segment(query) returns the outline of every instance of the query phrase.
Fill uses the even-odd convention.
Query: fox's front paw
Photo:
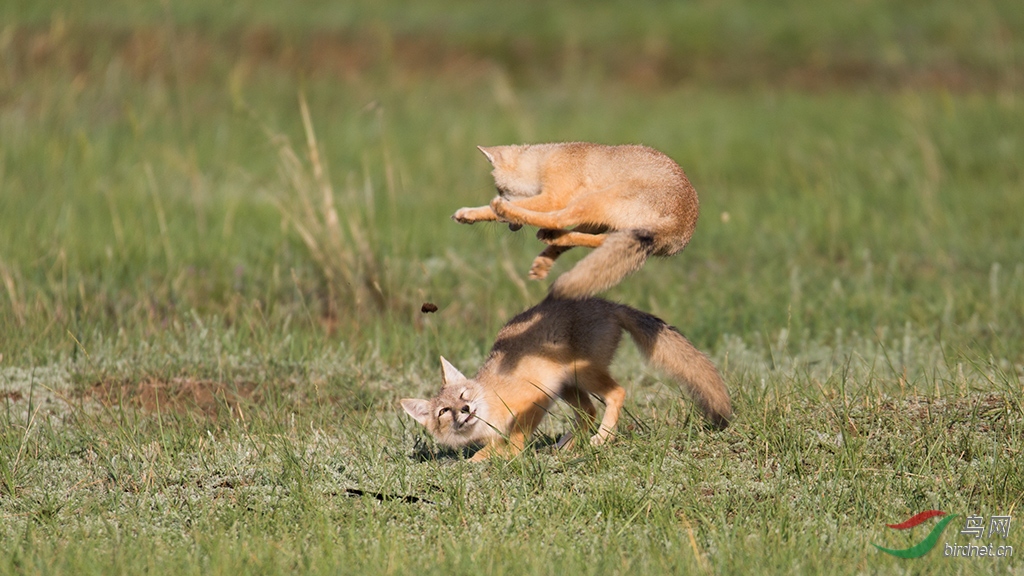
[[[491,201],[490,206],[491,209],[501,220],[512,223],[516,223],[513,219],[509,217],[508,201],[499,196],[497,196]]]
[[[492,210],[499,220],[507,223],[510,230],[514,232],[522,228],[523,224],[509,215],[508,202],[499,196],[497,196],[489,205],[491,210]]]
[[[497,196],[492,199],[489,205],[494,212],[500,216],[504,210],[504,206],[506,202],[502,197]]]
[[[477,221],[473,216],[473,208],[461,208],[453,214],[451,218],[457,222],[465,224],[472,224]]]
[[[537,256],[533,262],[528,274],[529,279],[540,280],[546,278],[554,263],[554,259],[544,256]]]

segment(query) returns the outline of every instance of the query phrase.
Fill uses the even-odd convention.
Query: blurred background
[[[439,347],[480,355],[500,324],[544,295],[547,285],[525,279],[532,258],[542,247],[529,230],[457,225],[448,218],[460,206],[485,204],[494,193],[487,165],[475,145],[571,140],[648,144],[677,159],[699,191],[703,210],[695,239],[681,255],[653,262],[607,295],[664,316],[712,351],[730,334],[748,340],[838,343],[844,334],[912,334],[1020,362],[1024,308],[1024,191],[1020,158],[1024,157],[1024,13],[1016,0],[782,2],[492,2],[358,0],[339,2],[80,1],[71,3],[9,0],[0,5],[0,351],[6,364],[37,364],[106,350],[115,354],[213,329],[223,346],[254,347],[285,359],[340,345],[371,351],[390,362],[432,362]],[[561,259],[551,277],[572,265],[577,254]],[[438,314],[422,314],[423,302],[436,303]]]

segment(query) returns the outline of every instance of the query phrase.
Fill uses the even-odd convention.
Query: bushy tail
[[[559,276],[551,286],[550,291],[551,296],[562,299],[581,299],[593,296],[617,284],[626,276],[638,270],[655,250],[655,242],[653,234],[642,230],[624,230],[609,233],[604,242],[576,264],[573,268]]]
[[[616,310],[616,315],[624,329],[629,332],[641,352],[650,364],[680,382],[688,391],[693,400],[712,424],[721,430],[727,426],[732,415],[731,403],[724,382],[712,362],[689,342],[680,332],[657,317],[620,304]]]

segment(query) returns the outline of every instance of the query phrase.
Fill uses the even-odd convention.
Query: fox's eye
[[[460,394],[459,399],[461,400],[465,400],[465,396],[466,392],[464,391],[461,393]]]
[[[446,413],[450,411],[450,408],[446,407],[444,407],[439,410],[438,415],[439,418],[445,414]]]

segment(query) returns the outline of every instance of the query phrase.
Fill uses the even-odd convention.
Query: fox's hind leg
[[[537,232],[537,238],[551,246],[555,246],[569,248],[577,246],[595,248],[601,245],[607,236],[607,234],[598,234],[583,232],[579,229],[568,231],[566,230],[542,229]]]
[[[549,245],[536,257],[529,272],[529,278],[538,280],[545,278],[557,258],[574,246],[596,247],[602,242],[606,236],[604,227],[581,225],[572,231],[543,228],[537,231],[537,238]],[[579,238],[576,242],[566,241],[570,239]]]
[[[528,274],[529,278],[537,280],[545,278],[558,257],[563,253],[570,249],[570,247],[558,246],[547,246],[534,260]]]
[[[588,392],[576,386],[569,385],[563,390],[560,396],[575,412],[575,420],[573,429],[563,434],[555,446],[559,448],[570,448],[575,445],[575,438],[580,435],[588,434],[593,427],[596,417],[596,410],[589,396]]]
[[[625,398],[625,389],[618,384],[607,372],[591,373],[586,381],[581,383],[587,391],[595,393],[604,400],[606,407],[597,433],[592,436],[590,440],[591,445],[596,446],[604,444],[609,436],[613,435]]]

